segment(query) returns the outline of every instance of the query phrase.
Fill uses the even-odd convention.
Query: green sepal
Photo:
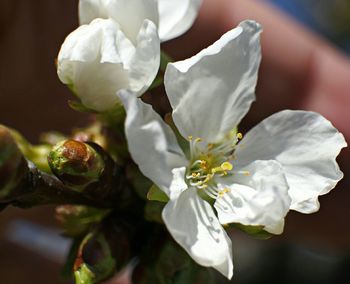
[[[122,104],[121,103],[117,103],[111,110],[108,110],[104,112],[98,113],[97,119],[98,118],[104,125],[108,125],[108,126],[114,129],[115,129],[117,126],[119,131],[121,129],[119,128],[124,126],[124,121],[126,117],[126,112]]]
[[[152,201],[167,202],[169,201],[169,197],[158,187],[156,185],[152,185],[148,192],[147,197],[147,199]]]
[[[157,76],[152,83],[148,90],[152,90],[162,85],[163,83],[163,77],[159,77]]]
[[[69,100],[68,103],[69,107],[78,112],[87,113],[98,113],[98,112],[94,110],[87,107],[80,102],[75,100]]]
[[[264,226],[250,226],[237,223],[232,223],[234,224],[230,224],[229,227],[233,227],[238,229],[246,233],[255,238],[265,240],[271,238],[273,235],[264,230]]]
[[[173,61],[173,59],[167,54],[163,51],[161,51],[160,62],[160,69],[161,71],[165,71],[168,64],[169,63]]]
[[[163,209],[165,205],[165,203],[157,201],[147,201],[145,207],[144,212],[145,220],[152,222],[155,222],[160,224],[164,224],[161,214]]]
[[[151,90],[156,88],[162,85],[164,80],[164,73],[168,64],[169,63],[173,61],[171,57],[167,55],[164,51],[161,51],[160,60],[160,65],[158,73],[156,77],[152,83],[148,90]]]

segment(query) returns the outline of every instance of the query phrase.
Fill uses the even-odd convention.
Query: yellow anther
[[[198,138],[195,139],[195,143],[196,141],[197,143],[202,141],[202,139],[198,137]]]
[[[221,167],[216,167],[211,169],[211,173],[214,174],[218,172],[221,172],[222,171]]]
[[[250,172],[248,171],[243,171],[243,175],[248,176],[250,176]]]
[[[221,164],[220,168],[224,171],[229,171],[233,169],[233,165],[229,162],[225,162]]]
[[[194,136],[188,136],[188,140],[192,141],[193,137]]]
[[[223,197],[225,194],[230,192],[232,191],[228,188],[224,188],[224,189],[218,192],[219,197]]]
[[[237,133],[236,137],[239,139],[242,139],[243,138],[243,134],[241,133]]]
[[[194,178],[198,178],[200,175],[200,173],[192,173],[192,177]]]
[[[200,167],[203,169],[207,169],[207,162],[205,160],[201,160],[200,163]]]
[[[214,146],[214,144],[210,143],[209,143],[207,147],[208,147],[209,150],[213,148]]]

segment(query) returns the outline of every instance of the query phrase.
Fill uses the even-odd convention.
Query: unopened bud
[[[75,283],[80,284],[91,283],[99,283],[104,280],[110,277],[114,274],[116,267],[116,261],[112,254],[112,249],[103,233],[99,232],[94,234],[92,233],[88,234],[82,241],[79,248],[77,256],[75,260],[73,269],[74,273]]]
[[[79,205],[64,205],[56,207],[56,218],[61,224],[64,230],[64,234],[67,236],[76,237],[81,235],[89,229],[91,225],[95,223],[99,223],[110,211],[110,210],[91,207]]]
[[[15,141],[11,134],[10,130],[5,127],[0,125],[0,200],[4,201],[11,198],[16,194],[16,190],[28,172],[27,163],[24,158]]]
[[[48,159],[49,165],[53,173],[66,184],[72,186],[76,189],[83,189],[88,185],[99,181],[105,167],[105,164],[102,156],[92,147],[86,143],[73,140],[66,140],[57,144],[56,145],[49,154]]]

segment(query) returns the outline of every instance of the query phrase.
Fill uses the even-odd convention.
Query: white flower
[[[319,209],[318,196],[329,192],[343,176],[335,160],[341,149],[346,146],[344,138],[328,121],[318,114],[304,111],[283,111],[271,116],[255,127],[243,138],[235,129],[249,109],[255,98],[254,92],[260,60],[259,25],[252,21],[245,21],[225,35],[218,41],[192,58],[168,65],[165,77],[165,86],[173,111],[173,121],[183,138],[188,139],[189,151],[185,154],[181,146],[185,140],[175,136],[170,127],[146,104],[124,91],[119,94],[127,112],[125,127],[130,153],[142,172],[167,194],[170,199],[162,213],[163,220],[174,239],[201,265],[213,267],[231,279],[233,271],[231,243],[221,224],[232,223],[240,223],[244,225],[263,226],[266,231],[277,235],[283,232],[284,218],[290,208],[305,213],[310,213]]]
[[[86,24],[97,18],[111,18],[117,21],[121,26],[121,28],[131,35],[137,35],[140,26],[145,19],[151,20],[158,26],[160,39],[164,41],[178,37],[189,29],[192,25],[198,13],[202,0],[79,0],[79,18],[81,24]]]
[[[64,42],[59,53],[57,70],[60,80],[71,88],[85,106],[96,111],[106,111],[114,108],[119,101],[117,94],[119,90],[127,88],[138,95],[142,95],[152,83],[158,71],[160,60],[160,44],[157,29],[154,23],[147,19],[142,22],[137,33],[130,36],[123,31],[118,23],[111,19],[95,19],[88,25],[81,26],[70,34]]]

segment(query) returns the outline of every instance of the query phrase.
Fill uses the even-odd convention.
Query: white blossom
[[[123,30],[127,31],[128,34],[136,36],[140,26],[145,19],[151,20],[157,25],[160,39],[163,41],[169,40],[179,36],[188,30],[192,25],[197,16],[202,0],[116,0],[79,0],[79,18],[81,24],[87,24],[96,18],[111,18],[117,21]]]
[[[118,93],[127,111],[125,129],[130,153],[144,175],[151,179],[170,199],[163,210],[162,217],[171,235],[200,265],[213,267],[230,279],[233,273],[231,242],[221,224],[240,223],[244,225],[261,226],[269,233],[282,234],[286,214],[291,209],[310,214],[319,208],[318,196],[329,192],[343,176],[335,160],[339,152],[346,144],[343,136],[322,116],[312,112],[287,110],[272,115],[252,129],[245,137],[237,131],[237,127],[255,99],[254,92],[261,55],[259,37],[261,27],[253,21],[245,21],[211,46],[189,59],[168,65],[165,76],[166,91],[173,110],[173,120],[182,138],[176,136],[172,130],[151,107],[125,91]],[[180,146],[185,138],[188,147]]]
[[[79,98],[85,107],[98,111],[107,111],[112,109],[120,102],[117,93],[119,90],[127,88],[140,96],[146,91],[153,81],[157,74],[160,62],[160,44],[157,29],[154,23],[147,19],[143,21],[135,37],[132,37],[124,32],[118,23],[112,19],[96,19],[87,25],[83,25],[71,33],[65,40],[58,55],[57,70],[59,78],[63,83],[68,85]]]

